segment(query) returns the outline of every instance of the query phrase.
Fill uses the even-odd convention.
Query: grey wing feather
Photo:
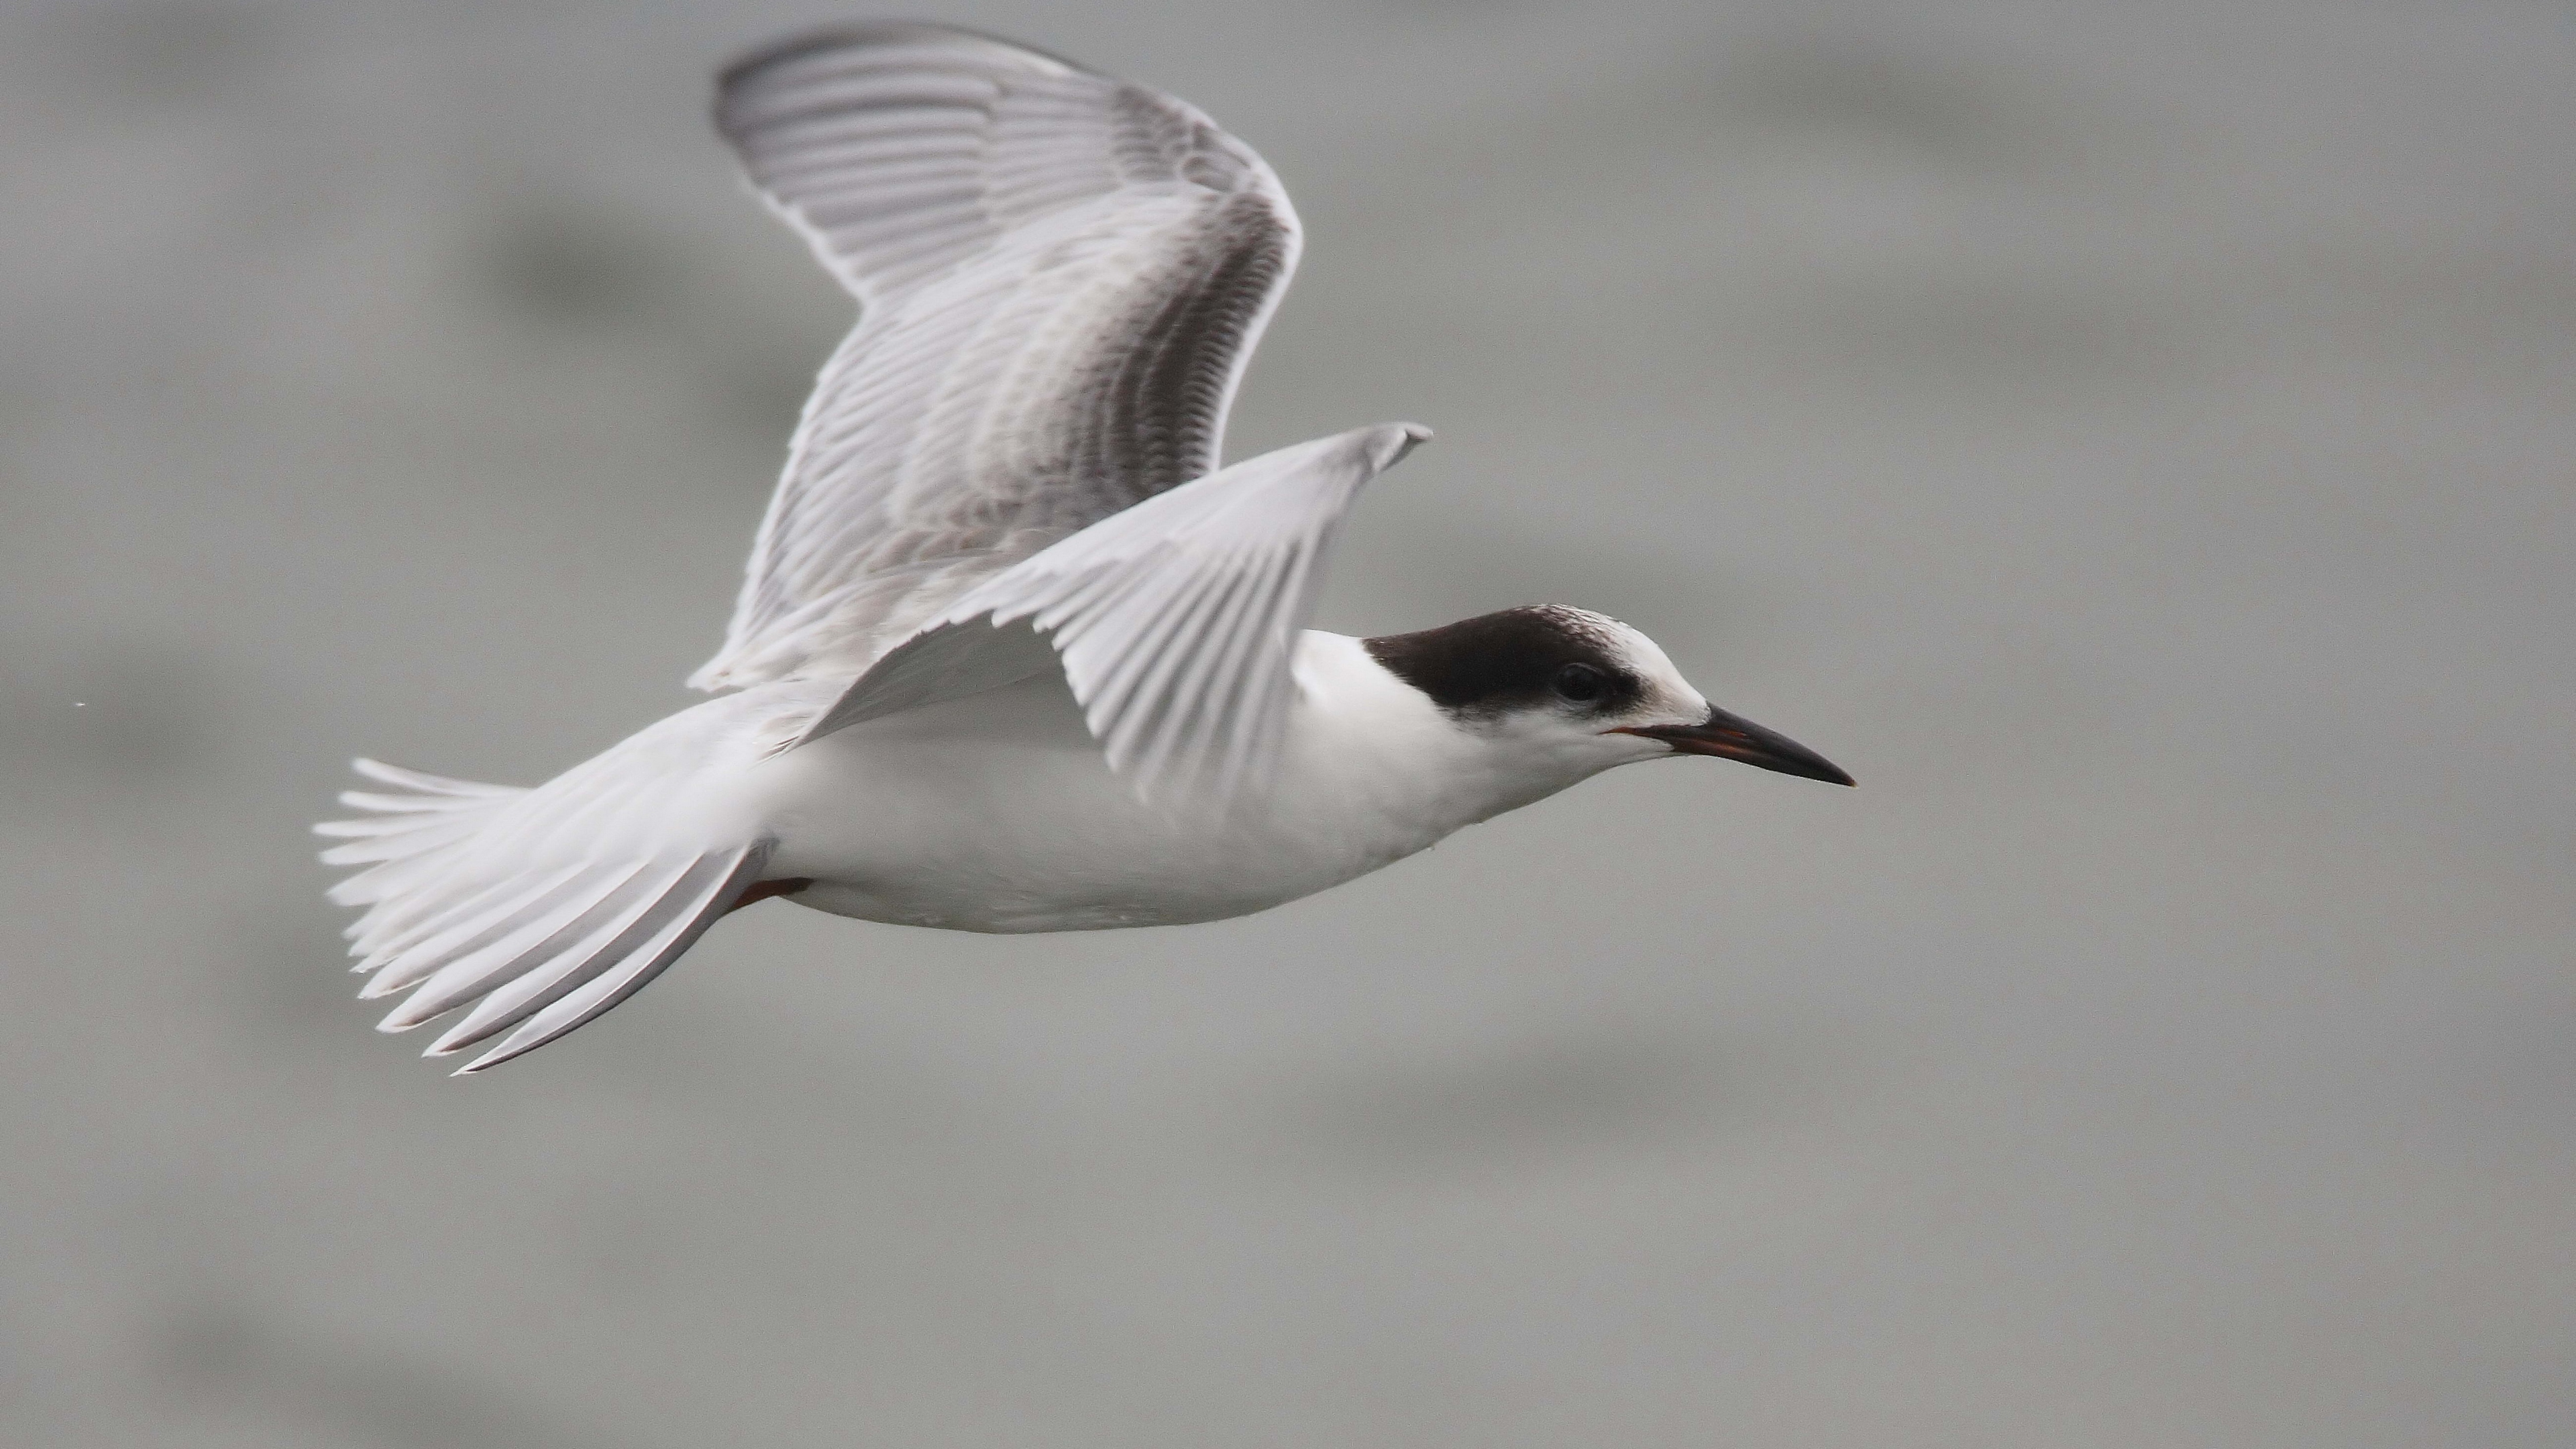
[[[689,681],[714,690],[799,674],[856,673],[982,580],[1103,518],[1216,468],[1226,413],[1244,365],[1294,268],[1300,230],[1283,188],[1259,156],[1186,103],[998,39],[940,27],[897,23],[826,31],[754,53],[722,74],[715,119],[754,183],[862,303],[862,319],[825,367],[797,428],[721,651]]]
[[[1050,644],[1110,763],[1150,798],[1240,799],[1265,783],[1296,688],[1292,670],[1295,640],[1311,614],[1325,556],[1358,489],[1430,435],[1418,426],[1384,424],[1264,454],[1146,501],[995,576],[957,600],[933,625],[884,656],[807,730],[805,741],[857,723],[995,687],[1048,666],[1039,638]]]

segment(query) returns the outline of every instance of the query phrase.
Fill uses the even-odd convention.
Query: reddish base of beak
[[[1693,725],[1624,727],[1613,731],[1666,741],[1677,752],[1721,757],[1786,774],[1847,786],[1857,784],[1852,776],[1820,755],[1776,732],[1713,707],[1705,720]]]

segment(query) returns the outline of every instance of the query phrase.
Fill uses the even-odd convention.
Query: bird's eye
[[[1576,702],[1590,702],[1598,699],[1608,690],[1609,680],[1602,670],[1588,664],[1570,663],[1560,667],[1553,678],[1553,688],[1562,698]]]

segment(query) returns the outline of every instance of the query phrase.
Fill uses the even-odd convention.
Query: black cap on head
[[[1601,718],[1605,732],[1661,740],[1678,753],[1726,758],[1787,774],[1844,785],[1855,783],[1850,775],[1820,755],[1778,733],[1710,705],[1704,717],[1682,722],[1615,724],[1644,697],[1648,685],[1619,644],[1619,625],[1600,616],[1562,606],[1525,606],[1414,633],[1367,638],[1362,644],[1380,665],[1424,694],[1453,719],[1474,724],[1541,707]]]
[[[1482,720],[1554,702],[1614,714],[1637,701],[1644,686],[1600,617],[1560,606],[1524,606],[1483,615],[1428,630],[1364,639],[1364,647],[1379,664],[1423,693],[1455,719]]]

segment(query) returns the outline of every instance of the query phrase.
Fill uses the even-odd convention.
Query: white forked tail
[[[362,867],[330,889],[331,900],[366,910],[348,932],[359,972],[372,973],[362,999],[411,992],[379,1026],[384,1031],[405,1031],[470,1003],[471,1009],[432,1044],[426,1054],[440,1057],[503,1038],[458,1073],[479,1072],[554,1040],[620,1003],[673,962],[758,879],[770,846],[756,837],[721,843],[668,827],[674,804],[687,804],[696,780],[669,772],[697,731],[670,729],[699,711],[689,711],[532,790],[457,781],[360,759],[356,771],[391,790],[346,792],[339,799],[363,816],[316,825],[317,833],[344,841],[322,853],[326,864]]]

